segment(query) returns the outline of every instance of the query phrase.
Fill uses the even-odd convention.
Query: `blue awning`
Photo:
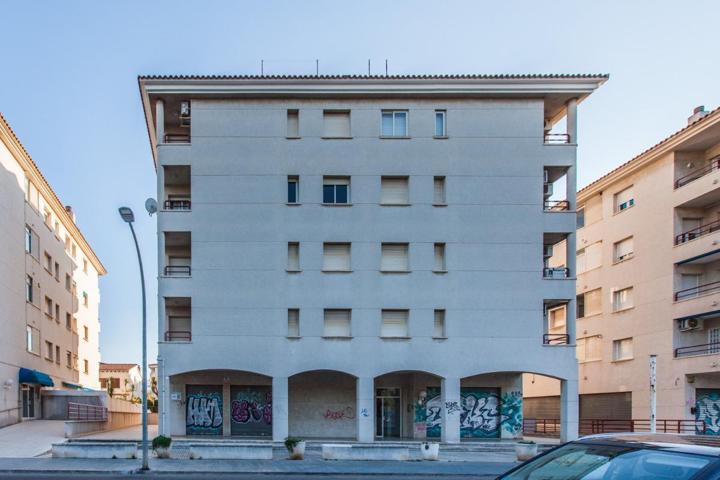
[[[32,384],[37,384],[50,387],[54,386],[54,383],[50,376],[42,372],[34,370],[24,368],[20,368],[19,373],[19,383]]]

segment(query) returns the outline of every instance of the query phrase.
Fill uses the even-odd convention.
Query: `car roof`
[[[720,437],[716,438],[711,436],[699,435],[684,435],[664,433],[615,433],[586,436],[575,442],[582,443],[623,446],[635,448],[649,448],[674,452],[695,454],[709,456],[720,457]]]

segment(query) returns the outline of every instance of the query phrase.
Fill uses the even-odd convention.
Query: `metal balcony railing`
[[[715,281],[717,282],[713,282],[681,290],[675,292],[674,297],[675,301],[677,301],[692,298],[709,293],[720,291],[720,281]]]
[[[191,276],[191,265],[169,265],[164,267],[164,276]]]
[[[675,237],[675,245],[677,245],[693,240],[697,238],[716,231],[720,230],[720,220],[714,221],[687,231],[680,234]]]
[[[569,345],[569,334],[543,334],[543,345]]]
[[[544,200],[544,210],[553,212],[562,211],[569,211],[569,202],[566,200]]]
[[[543,270],[543,278],[569,278],[570,274],[569,269],[565,267],[544,267]]]
[[[169,144],[179,143],[184,144],[190,144],[190,134],[165,134],[164,143]]]
[[[191,200],[165,200],[164,203],[164,210],[183,210],[187,211],[191,210]]]
[[[583,435],[623,432],[650,432],[650,419],[630,419],[626,420],[606,419],[579,419],[579,433]],[[702,435],[707,433],[707,424],[702,420],[672,419],[656,419],[656,432],[661,433],[670,433],[691,435],[693,434]],[[557,418],[523,418],[523,431],[524,435],[560,436],[562,421]]]
[[[544,144],[570,144],[570,138],[569,134],[565,133],[544,133]]]
[[[674,354],[675,358],[678,358],[690,356],[707,355],[720,353],[720,345],[719,341],[714,343],[702,344],[690,346],[681,347],[674,349]]]
[[[102,406],[84,404],[73,402],[67,402],[67,419],[73,421],[106,421],[108,417],[106,408]]]
[[[188,342],[192,340],[192,335],[190,331],[166,331],[164,336],[166,342],[179,341],[186,341]]]
[[[716,170],[720,169],[720,155],[719,155],[712,158],[707,165],[695,170],[684,176],[676,180],[674,185],[675,189],[679,188],[692,182]]]

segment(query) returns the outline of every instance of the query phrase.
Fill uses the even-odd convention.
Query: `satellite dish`
[[[145,207],[147,211],[151,216],[155,213],[156,213],[158,209],[156,200],[152,198],[148,198],[145,203]]]

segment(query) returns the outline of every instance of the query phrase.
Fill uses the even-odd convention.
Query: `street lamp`
[[[144,274],[141,256],[137,239],[133,226],[134,218],[133,211],[128,207],[120,207],[118,210],[122,219],[129,225],[135,245],[139,264],[142,296],[142,470],[148,470],[148,433],[147,410],[148,406],[147,401],[147,326],[146,313],[146,300]]]

